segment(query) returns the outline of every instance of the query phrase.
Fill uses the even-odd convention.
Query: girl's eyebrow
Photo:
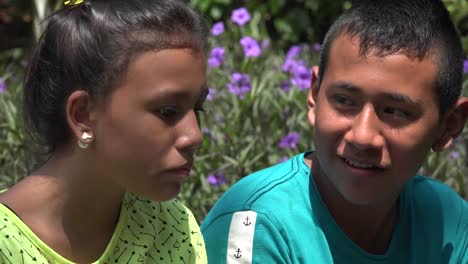
[[[191,100],[196,99],[197,101],[202,100],[204,100],[208,95],[209,91],[208,87],[204,84],[201,88],[200,93],[198,96],[193,94],[193,90],[181,89],[177,89],[173,87],[166,87],[159,89],[156,91],[154,91],[148,96],[147,97],[150,101],[159,100],[163,98],[171,100]]]

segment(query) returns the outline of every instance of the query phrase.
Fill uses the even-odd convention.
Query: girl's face
[[[120,187],[149,199],[162,201],[174,198],[179,192],[182,184],[190,174],[195,152],[202,142],[202,138],[198,118],[207,94],[205,58],[202,52],[196,52],[191,49],[167,49],[156,52],[146,52],[136,57],[130,64],[126,75],[109,97],[106,106],[95,114],[94,134],[95,138],[93,144],[96,151],[96,165],[111,185]]]

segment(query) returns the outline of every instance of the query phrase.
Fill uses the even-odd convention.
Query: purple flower
[[[233,10],[231,17],[232,22],[233,22],[241,26],[245,25],[250,19],[251,18],[249,13],[247,9],[245,7],[241,7],[241,8]]]
[[[208,59],[208,63],[210,67],[210,68],[214,68],[220,65],[222,63],[216,58],[211,57]]]
[[[293,76],[291,80],[292,84],[297,86],[301,91],[307,90],[310,86],[312,77],[312,70],[302,65],[299,65],[294,69]]]
[[[213,36],[217,36],[222,34],[223,32],[224,34],[224,26],[223,22],[218,22],[216,23],[215,23],[211,29],[211,33]]]
[[[264,49],[268,47],[269,47],[270,43],[270,40],[266,39],[264,39],[263,41],[262,39],[261,45],[262,49]]]
[[[6,84],[4,79],[2,78],[0,78],[0,93],[2,93],[6,91]]]
[[[257,41],[254,39],[248,36],[244,36],[240,41],[240,43],[243,47],[244,51],[244,55],[247,57],[257,57],[261,54],[261,50],[259,45]]]
[[[281,80],[279,87],[280,85],[281,90],[283,90],[285,92],[289,92],[291,88],[290,82],[287,80],[283,80],[282,82]]]
[[[456,151],[452,151],[451,153],[450,151],[450,157],[453,159],[458,159],[460,157],[460,153]]]
[[[210,57],[208,60],[208,63],[211,68],[217,67],[223,63],[224,61],[224,48],[220,47],[216,47],[212,49]]]
[[[295,60],[291,59],[286,59],[286,60],[282,66],[282,70],[285,72],[292,72],[294,67],[296,67],[297,63]]]
[[[314,51],[319,52],[320,52],[321,48],[321,44],[316,42],[316,43],[313,44],[313,47]]]
[[[202,131],[204,134],[208,134],[208,135],[212,133],[210,129],[205,127],[202,129]]]
[[[216,93],[215,89],[210,87],[208,90],[208,94],[206,100],[209,101],[213,100]]]
[[[207,178],[207,182],[211,185],[215,186],[219,186],[225,183],[226,183],[226,179],[223,173],[217,172],[218,173],[213,173],[208,175]]]
[[[286,55],[284,64],[282,66],[282,70],[285,72],[293,73],[294,72],[296,67],[304,64],[303,60],[297,60],[296,57],[298,57],[301,51],[301,47],[298,45],[293,45],[295,46],[291,46]]]
[[[291,132],[282,138],[278,146],[282,149],[289,148],[294,149],[299,141],[300,135],[299,137],[299,133],[295,132]]]
[[[280,157],[278,161],[278,163],[281,163],[286,161],[290,158],[284,156],[282,157]]]
[[[245,94],[251,90],[250,78],[248,74],[244,74],[235,72],[231,75],[231,79],[229,84],[228,85],[228,89],[231,93],[236,95],[240,98],[244,98]]]
[[[465,60],[464,61],[464,73],[468,73],[468,59],[467,59]]]
[[[292,73],[294,73],[297,67],[305,64],[304,63],[302,60],[286,59],[286,60],[282,66],[282,70],[285,72]]]
[[[292,59],[296,57],[300,54],[301,50],[301,47],[298,45],[295,45],[291,46],[286,55],[286,60]]]

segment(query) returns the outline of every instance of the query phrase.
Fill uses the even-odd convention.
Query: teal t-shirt
[[[209,263],[297,263],[306,264],[310,263],[383,264],[389,263],[440,264],[444,263],[457,264],[468,264],[468,204],[460,196],[447,186],[435,180],[420,176],[413,177],[405,186],[400,197],[400,207],[399,216],[390,245],[386,253],[381,255],[369,254],[350,240],[336,223],[319,195],[309,168],[304,161],[304,156],[309,153],[303,153],[287,161],[245,177],[228,190],[215,205],[202,224],[202,232],[205,238]]]

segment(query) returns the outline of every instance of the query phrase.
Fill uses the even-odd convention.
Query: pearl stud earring
[[[81,139],[83,140],[77,140],[78,146],[82,149],[86,149],[92,141],[93,140],[93,136],[89,133],[87,132],[83,132]]]

